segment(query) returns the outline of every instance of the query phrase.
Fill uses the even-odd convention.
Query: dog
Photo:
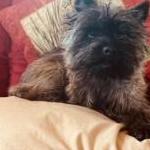
[[[135,137],[139,140],[142,140],[146,138],[150,138],[150,104],[146,96],[147,86],[144,79],[143,72],[143,63],[147,54],[146,43],[146,33],[144,23],[148,16],[149,10],[149,2],[146,1],[132,8],[126,9],[115,7],[116,6],[111,7],[111,3],[99,5],[93,0],[75,0],[74,10],[65,17],[65,23],[69,26],[68,30],[65,34],[65,38],[63,42],[63,46],[64,50],[60,51],[60,49],[52,54],[48,54],[33,63],[22,76],[21,82],[18,86],[10,88],[10,95],[13,95],[33,100],[38,100],[59,101],[63,99],[63,102],[88,107],[100,112],[114,120],[125,124],[125,130],[127,130],[129,134]],[[56,55],[59,55],[59,59],[56,57]]]

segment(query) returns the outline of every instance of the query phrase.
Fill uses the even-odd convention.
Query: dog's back
[[[22,75],[20,83],[16,86],[10,88],[9,93],[10,95],[14,95],[20,97],[32,100],[38,100],[53,101],[57,101],[57,100],[61,101],[61,100],[65,101],[66,97],[65,92],[65,87],[67,83],[66,72],[63,61],[63,50],[59,48],[58,48],[46,54],[40,58],[35,61],[27,67],[26,71]]]

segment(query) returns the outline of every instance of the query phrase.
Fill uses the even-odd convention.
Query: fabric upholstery
[[[77,106],[70,105],[58,103],[42,102],[33,102],[13,97],[7,98],[0,98],[0,150],[150,150],[150,140],[139,142],[134,138],[121,131],[122,125],[114,122],[102,115],[92,110],[85,108]]]

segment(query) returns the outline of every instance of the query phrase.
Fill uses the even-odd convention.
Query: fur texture
[[[138,139],[141,140],[145,138],[150,138],[150,106],[149,102],[146,98],[146,94],[147,86],[144,80],[143,73],[143,62],[145,58],[146,51],[145,46],[146,32],[143,24],[148,15],[149,3],[147,0],[134,8],[127,10],[120,8],[111,7],[111,4],[105,5],[97,5],[94,0],[75,0],[75,10],[66,17],[66,22],[69,26],[69,30],[64,41],[65,52],[64,57],[58,53],[59,54],[50,54],[38,60],[29,67],[23,76],[20,85],[12,90],[10,90],[11,95],[15,95],[33,100],[44,100],[57,101],[66,97],[64,90],[66,87],[66,93],[69,99],[64,102],[85,106],[91,108],[103,113],[118,122],[123,122],[130,135],[134,136]],[[46,91],[46,95],[43,96],[43,91]]]
[[[148,14],[149,2],[145,2],[140,5],[128,10],[124,10],[120,8],[111,8],[110,5],[104,6],[98,6],[94,1],[89,3],[84,3],[84,1],[78,1],[77,13],[76,12],[68,18],[68,22],[72,25],[64,42],[66,51],[65,54],[65,62],[69,79],[69,84],[67,87],[67,91],[69,98],[69,103],[90,107],[102,112],[109,117],[119,122],[123,122],[130,134],[141,140],[144,138],[150,138],[150,109],[149,102],[146,98],[146,94],[147,86],[143,77],[143,62],[145,58],[145,29],[143,24]]]
[[[65,88],[67,84],[66,70],[63,63],[62,64],[63,60],[62,54],[63,50],[60,48],[53,50],[40,58],[32,63],[23,74],[21,78],[20,83],[16,86],[10,88],[9,91],[9,95],[13,96],[13,95],[24,98],[32,100],[37,100],[54,101],[56,102],[62,100],[62,102],[65,102],[67,98],[65,92]]]

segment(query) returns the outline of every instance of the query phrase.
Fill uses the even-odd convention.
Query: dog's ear
[[[133,8],[132,8],[129,10],[134,17],[139,21],[143,23],[147,18],[149,14],[149,10],[150,4],[149,0],[145,0],[145,1],[138,5]]]
[[[93,5],[93,6],[96,5],[96,0],[75,0],[75,9],[78,11],[82,11],[84,9],[89,7]]]

